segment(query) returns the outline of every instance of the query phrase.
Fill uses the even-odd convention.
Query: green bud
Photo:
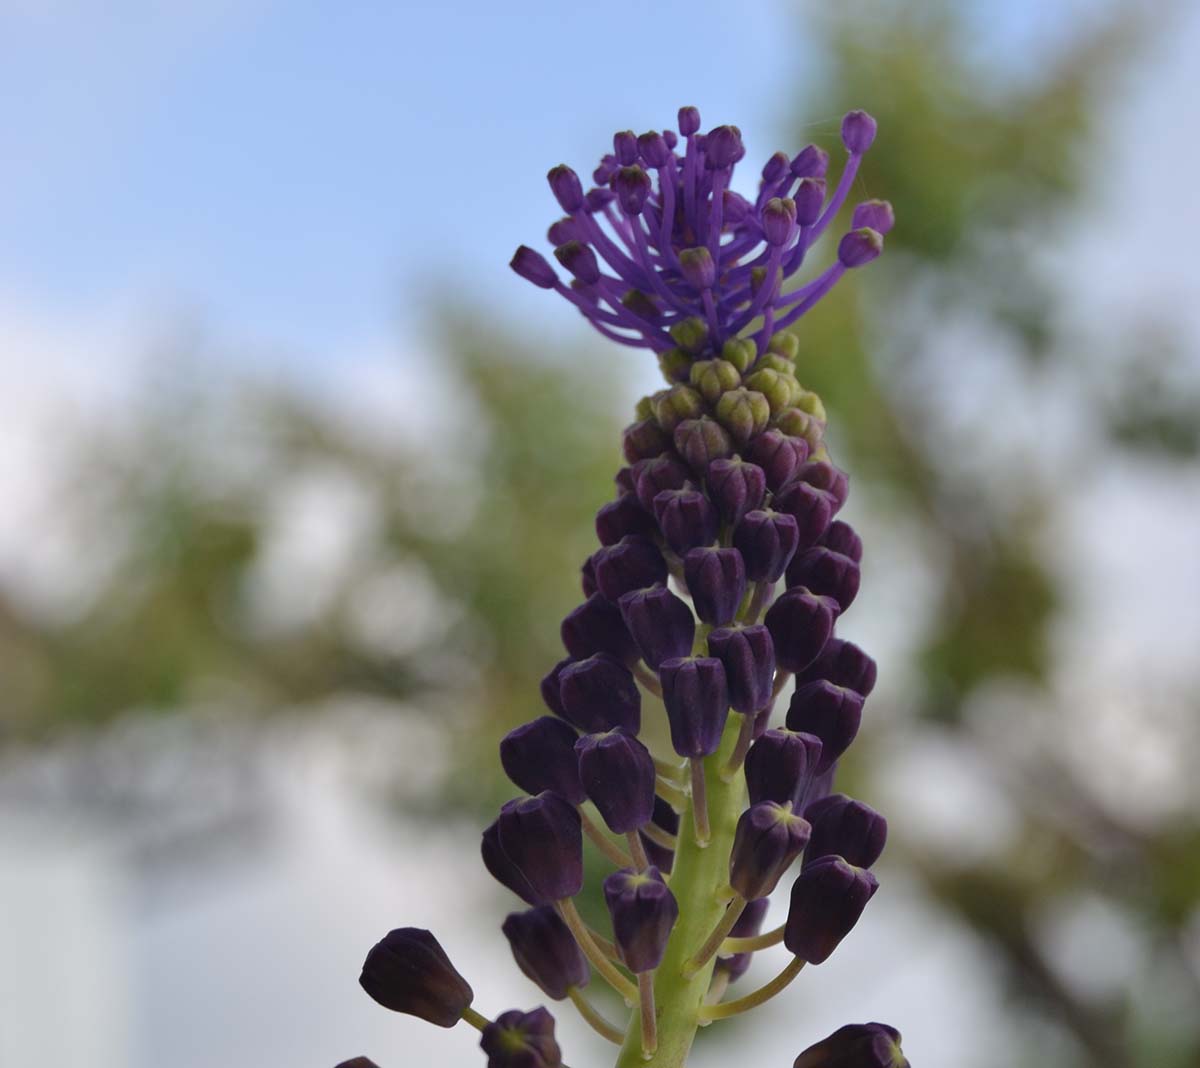
[[[744,446],[767,426],[771,413],[769,401],[762,393],[744,388],[739,388],[730,391],[721,396],[717,403],[716,410],[717,419],[729,432],[739,446]]]
[[[791,360],[780,354],[768,352],[759,359],[756,365],[756,369],[767,369],[776,371],[794,378],[795,374],[795,367]]]
[[[683,420],[675,429],[673,439],[676,450],[689,466],[702,475],[712,461],[729,457],[733,451],[733,446],[729,433],[718,423],[706,415],[698,419]]]
[[[654,402],[652,397],[646,396],[638,400],[635,409],[635,415],[638,420],[646,420],[654,417]]]
[[[782,331],[772,336],[768,346],[769,351],[780,355],[794,363],[799,353],[799,341],[795,334],[786,331]]]
[[[813,416],[823,424],[827,423],[827,414],[822,401],[816,393],[801,388],[800,393],[794,404],[797,407]]]
[[[710,404],[714,404],[721,395],[729,390],[737,387],[741,381],[741,377],[736,367],[726,360],[711,360],[699,361],[691,366],[690,382],[699,391]]]
[[[757,353],[756,345],[751,339],[741,338],[734,338],[726,341],[722,349],[722,358],[733,365],[743,375],[754,363]]]
[[[697,418],[705,412],[704,400],[697,391],[687,386],[679,385],[656,396],[655,417],[664,431],[671,432],[683,420]]]
[[[690,317],[673,325],[669,331],[672,337],[681,348],[690,354],[695,355],[701,352],[708,338],[708,327],[704,320],[698,317]]]
[[[791,406],[801,389],[794,378],[771,369],[762,369],[757,371],[746,379],[746,386],[763,394],[769,402],[772,414],[777,413]]]
[[[687,381],[692,360],[690,356],[680,348],[667,350],[659,355],[659,365],[665,379],[669,382],[683,382]]]
[[[787,435],[804,439],[810,445],[810,458],[814,451],[820,447],[824,430],[824,423],[799,407],[790,407],[778,412],[772,421],[773,425]]]
[[[658,322],[661,317],[661,311],[646,294],[639,290],[631,289],[625,293],[621,300],[623,306],[634,313],[651,322]]]

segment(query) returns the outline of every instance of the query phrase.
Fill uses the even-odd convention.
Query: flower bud
[[[607,188],[592,188],[585,194],[585,205],[588,212],[594,214],[602,211],[616,199],[616,194]]]
[[[665,138],[656,131],[649,131],[638,136],[637,145],[639,153],[643,161],[649,166],[656,169],[666,166],[670,157],[670,148]]]
[[[723,169],[731,166],[743,157],[745,153],[739,128],[732,125],[723,125],[714,128],[706,135],[705,148],[706,164],[711,169]]]
[[[414,1016],[441,1027],[454,1027],[473,1000],[473,992],[469,984],[455,969],[435,937],[427,929],[401,928],[390,932],[370,950],[363,965],[359,982],[368,995],[379,1004],[394,1011]]]
[[[691,355],[682,348],[676,347],[657,354],[660,371],[668,382],[683,383],[688,380],[692,361]]]
[[[560,675],[560,697],[564,718],[582,731],[590,733],[622,727],[636,734],[641,726],[640,692],[630,671],[619,661],[609,655],[600,653],[566,666]]]
[[[543,700],[549,710],[559,717],[566,718],[561,701],[560,688],[560,679],[562,671],[570,664],[574,662],[573,658],[568,657],[559,661],[541,681],[540,689]]]
[[[618,163],[622,166],[629,166],[635,163],[638,157],[638,141],[633,132],[628,130],[615,133],[613,139],[614,155]]]
[[[809,144],[802,149],[791,162],[791,172],[794,177],[799,178],[813,177],[822,178],[827,173],[828,165],[828,153],[814,144]]]
[[[769,901],[766,897],[748,902],[730,932],[730,938],[745,938],[757,936],[761,931],[761,927],[769,907]],[[753,957],[753,952],[743,952],[727,957],[718,958],[714,972],[723,972],[728,975],[730,984],[738,980],[748,969]]]
[[[774,496],[773,507],[778,511],[791,515],[797,522],[798,549],[805,549],[814,544],[824,534],[837,507],[837,502],[831,494],[806,482],[793,480]]]
[[[787,569],[787,582],[789,586],[805,587],[813,593],[831,598],[837,603],[839,612],[845,612],[853,602],[858,593],[861,577],[859,565],[849,557],[822,546],[813,546],[794,558]]]
[[[595,553],[586,559],[581,567],[581,586],[582,592],[585,598],[589,597],[598,592],[598,588],[595,577],[595,563],[594,565]]]
[[[335,1068],[380,1068],[377,1064],[365,1056],[359,1056],[339,1063]]]
[[[883,249],[883,237],[873,229],[863,227],[849,232],[842,237],[838,247],[838,258],[843,267],[852,269],[863,266],[871,262],[881,254]]]
[[[775,582],[781,577],[797,549],[799,535],[797,521],[790,514],[769,509],[749,511],[734,530],[733,543],[743,556],[747,577],[751,581]]]
[[[629,215],[641,215],[652,187],[650,176],[642,167],[635,165],[622,167],[610,181],[622,210]]]
[[[683,420],[699,418],[705,411],[704,399],[695,389],[685,385],[677,385],[655,395],[654,402],[655,418],[664,431],[671,433]]]
[[[734,526],[749,512],[759,507],[764,499],[766,488],[765,474],[761,468],[737,457],[731,459],[714,461],[707,470],[708,490],[723,519]]]
[[[655,671],[665,659],[686,656],[691,652],[695,630],[695,619],[688,605],[663,586],[626,593],[619,601],[620,612],[646,663]]]
[[[895,1029],[880,1022],[845,1026],[823,1040],[807,1048],[795,1060],[793,1068],[909,1068],[909,1063],[900,1048],[901,1034]]]
[[[605,546],[612,545],[629,535],[653,535],[655,527],[652,517],[643,509],[635,496],[631,494],[625,494],[607,503],[600,508],[596,515],[595,526],[599,541]]]
[[[845,504],[849,491],[847,475],[826,461],[809,461],[801,466],[796,475],[797,480],[814,486],[829,493],[836,503],[835,511]]]
[[[668,717],[673,748],[678,755],[691,758],[709,756],[719,748],[729,709],[729,700],[724,668],[720,660],[712,657],[686,657],[664,660],[659,668],[664,703]]]
[[[678,321],[670,327],[669,334],[679,347],[687,353],[694,356],[700,354],[707,344],[709,333],[708,325],[703,318],[694,316]]]
[[[894,212],[891,204],[885,200],[872,199],[861,203],[856,206],[853,212],[851,224],[851,229],[857,229],[865,227],[875,231],[882,235],[886,235],[894,226]]]
[[[583,659],[598,653],[606,653],[624,663],[631,663],[637,659],[637,649],[623,622],[621,611],[597,592],[565,617],[561,627],[562,643],[573,659]]]
[[[741,374],[745,373],[754,362],[757,356],[757,347],[753,339],[743,338],[730,338],[724,342],[721,351],[721,358],[731,364]]]
[[[684,560],[685,580],[697,614],[701,621],[719,626],[733,620],[745,594],[747,585],[744,563],[740,553],[734,548],[701,547],[689,550]]]
[[[655,969],[662,960],[671,931],[678,917],[677,902],[656,868],[650,867],[641,873],[626,868],[613,873],[604,880],[603,893],[610,913],[615,942],[622,960],[631,971],[638,974]]]
[[[809,451],[808,443],[802,438],[792,438],[777,429],[769,429],[757,437],[747,450],[746,458],[763,469],[767,485],[773,492],[779,490],[791,480],[799,468],[807,459]],[[757,372],[750,380],[756,379],[765,372]]]
[[[829,640],[818,658],[797,677],[797,686],[812,681],[825,679],[839,686],[853,690],[864,698],[869,696],[876,682],[877,670],[875,661],[855,644],[835,637]]]
[[[676,490],[666,490],[655,496],[653,504],[654,514],[664,538],[670,548],[681,557],[693,548],[712,544],[717,539],[719,520],[716,510],[704,494],[694,489],[683,488]]]
[[[812,830],[807,820],[793,812],[791,805],[766,801],[752,805],[743,812],[737,824],[730,860],[730,886],[747,901],[765,897],[772,893],[779,881],[804,849]]]
[[[581,804],[585,796],[579,777],[575,746],[577,736],[575,730],[566,723],[551,716],[542,716],[507,733],[500,743],[500,759],[505,772],[514,784],[531,795],[548,790],[556,793],[573,804]]]
[[[499,845],[512,864],[524,877],[535,895],[532,904],[544,904],[575,896],[583,885],[581,823],[579,814],[567,800],[547,791],[534,797],[521,799],[503,806],[497,824]]]
[[[793,955],[810,964],[819,964],[825,961],[857,923],[867,903],[878,888],[878,882],[871,873],[851,865],[840,857],[826,857],[802,870],[792,887],[789,912],[785,927],[784,944]]]
[[[761,218],[764,237],[769,246],[784,246],[793,234],[796,223],[797,209],[795,201],[790,198],[775,197],[768,200],[762,211]]]
[[[679,254],[680,270],[688,284],[699,290],[711,289],[716,280],[716,266],[708,249],[703,246],[682,249]]]
[[[501,1014],[484,1028],[481,1034],[480,1047],[488,1055],[487,1068],[562,1068],[561,1052],[554,1035],[554,1019],[546,1009],[540,1007],[528,1012],[511,1010]]]
[[[687,106],[679,109],[678,114],[678,125],[679,133],[686,137],[694,135],[700,128],[700,114],[697,108],[693,106]]]
[[[812,454],[822,447],[825,422],[797,405],[793,405],[776,414],[771,421],[775,427],[791,437],[803,439],[809,447],[809,453]],[[801,401],[807,396],[815,396],[815,394],[801,393]]]
[[[738,388],[725,393],[719,399],[716,406],[716,418],[730,433],[738,446],[744,446],[766,428],[771,414],[769,402],[761,393],[743,388]]]
[[[546,259],[534,250],[524,245],[519,245],[510,262],[510,267],[521,277],[544,289],[554,289],[557,279],[553,269]]]
[[[853,690],[825,680],[798,683],[790,702],[786,722],[789,729],[816,736],[822,740],[822,753],[817,773],[825,771],[846,751],[860,728],[864,697]]]
[[[861,110],[854,110],[844,116],[841,129],[843,143],[849,152],[855,155],[860,155],[868,150],[875,138],[877,129],[877,124],[873,117]]]
[[[482,831],[481,854],[485,868],[497,881],[530,905],[538,904],[539,894],[504,851],[499,841],[499,818]],[[517,804],[519,800],[515,799],[503,805],[501,812]]]
[[[560,164],[549,171],[547,177],[554,195],[565,213],[572,214],[583,206],[583,192],[582,185],[577,174],[569,167],[564,164]]]
[[[592,285],[600,280],[600,272],[598,262],[592,248],[576,239],[556,248],[554,252],[555,257],[568,272],[584,286]]]
[[[726,627],[711,632],[707,640],[710,654],[719,659],[724,666],[731,706],[740,714],[750,715],[768,707],[771,701],[776,660],[772,638],[764,625]]]
[[[856,563],[861,563],[863,551],[863,544],[861,538],[848,524],[841,520],[835,520],[830,525],[820,543],[831,550],[848,557]]]
[[[826,184],[823,179],[815,177],[806,177],[801,179],[794,197],[796,203],[797,217],[797,223],[802,226],[812,226],[820,216],[824,206],[826,195]]]
[[[774,642],[776,662],[783,670],[793,673],[802,671],[817,658],[833,632],[836,604],[801,587],[786,590],[767,610],[765,624]]]
[[[671,440],[654,419],[650,418],[638,421],[625,428],[622,435],[622,444],[624,456],[628,462],[635,464],[638,460],[657,457],[670,448]]]
[[[615,602],[627,592],[665,582],[668,576],[667,566],[657,546],[648,538],[640,536],[626,536],[615,545],[603,548],[592,556],[596,582],[600,592],[607,600]]]
[[[580,779],[586,792],[610,830],[617,834],[625,834],[646,824],[652,817],[655,794],[656,771],[652,756],[643,744],[632,734],[620,727],[610,731],[582,736],[576,743]]]
[[[642,844],[652,865],[667,875],[673,870],[674,851],[659,844],[648,837],[643,832],[639,832]],[[656,795],[653,809],[652,822],[658,827],[671,835],[678,835],[680,820],[679,816],[667,801]]]
[[[689,476],[688,469],[674,457],[662,456],[657,458],[641,462],[637,467],[636,495],[638,500],[647,513],[654,514],[654,498],[663,491],[683,488],[688,484]]]
[[[737,367],[730,361],[723,359],[701,360],[692,365],[690,372],[690,382],[701,394],[709,404],[715,404],[722,395],[740,385],[741,375]]]
[[[590,978],[589,966],[573,935],[552,905],[542,905],[523,912],[510,913],[502,925],[502,932],[508,940],[515,960],[522,972],[553,1000],[563,1000],[570,989],[586,987]]]
[[[840,856],[850,864],[865,869],[870,868],[883,852],[887,837],[887,821],[883,816],[864,803],[839,794],[826,797],[808,806],[804,815],[812,820],[812,837],[804,858],[804,866],[808,866],[825,856]]]
[[[687,419],[677,425],[673,436],[675,449],[696,473],[703,475],[713,461],[729,457],[733,451],[733,443],[727,432],[714,420],[707,416],[696,419]]]
[[[745,775],[752,804],[768,801],[798,806],[821,758],[821,740],[813,735],[776,728],[765,731],[750,747],[745,760]]]
[[[762,183],[769,184],[777,182],[789,171],[790,159],[785,153],[777,151],[768,160],[762,170]]]

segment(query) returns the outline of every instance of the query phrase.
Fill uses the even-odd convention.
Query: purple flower
[[[614,833],[623,834],[636,830],[651,820],[653,811],[656,773],[652,757],[644,745],[634,736],[621,728],[603,733],[585,735],[576,742],[580,778],[589,798],[595,805],[607,825]]]
[[[522,972],[553,1000],[563,1000],[570,989],[586,987],[590,978],[590,968],[574,937],[553,906],[543,905],[524,911],[509,914],[502,925],[502,931],[509,942],[514,958]]]
[[[488,1056],[488,1068],[562,1068],[561,1052],[554,1035],[554,1019],[546,1009],[540,1007],[529,1012],[513,1010],[502,1013],[482,1030],[480,1046]]]
[[[887,820],[866,804],[839,794],[824,798],[809,805],[805,811],[805,817],[812,823],[812,834],[804,859],[804,867],[809,866],[825,856],[839,856],[858,868],[870,868],[883,852],[887,836]]]
[[[509,732],[500,743],[501,764],[512,782],[531,795],[550,790],[574,804],[582,803],[585,796],[579,777],[575,746],[577,736],[575,730],[562,720],[549,716],[542,716]]]
[[[776,663],[773,641],[767,628],[760,624],[748,626],[734,626],[715,630],[708,635],[709,652],[721,661],[724,666],[731,706],[740,714],[749,715],[764,709],[770,704]]]
[[[640,728],[640,693],[632,675],[624,665],[609,655],[601,653],[567,665],[560,674],[560,699],[563,717],[583,732],[596,732],[623,726],[635,735]]]
[[[845,752],[856,736],[860,726],[864,700],[861,694],[847,687],[837,685],[827,680],[821,679],[798,684],[790,703],[786,721],[788,729],[816,736],[821,740],[823,749],[817,773],[824,772]]]
[[[781,729],[768,729],[751,746],[745,760],[745,775],[752,804],[768,801],[797,806],[804,796],[810,781],[817,772],[822,750],[821,740],[813,735]]]
[[[630,970],[637,973],[653,970],[662,960],[670,933],[678,917],[678,904],[656,868],[651,867],[640,873],[630,869],[621,869],[604,879],[603,892],[612,922],[614,938],[623,961]]]
[[[473,1000],[472,988],[454,968],[436,938],[427,929],[401,928],[390,932],[370,950],[363,965],[359,983],[376,1002],[394,1011],[415,1016],[442,1027],[454,1027]]]
[[[660,665],[659,673],[673,748],[678,755],[691,758],[707,756],[718,750],[729,709],[729,697],[724,668],[720,660],[712,657],[685,657],[666,660]]]
[[[793,1068],[909,1068],[909,1064],[900,1047],[901,1035],[895,1028],[879,1023],[846,1025],[826,1038],[803,1051],[794,1062]]]
[[[534,797],[519,799],[504,806],[497,822],[498,843],[504,855],[526,881],[534,896],[530,904],[544,904],[571,897],[578,893],[583,885],[581,824],[579,814],[571,804],[555,794],[545,792]]]
[[[878,888],[878,882],[871,873],[851,865],[840,857],[826,857],[804,868],[793,884],[785,933],[785,945],[794,955],[811,964],[819,964],[825,961],[857,923],[868,902]]]
[[[766,801],[753,805],[744,811],[738,822],[730,859],[730,885],[746,900],[768,897],[809,840],[811,827],[806,819],[793,812],[792,805]]]

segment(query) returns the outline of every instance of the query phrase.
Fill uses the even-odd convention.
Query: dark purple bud
[[[547,237],[552,245],[557,246],[565,244],[571,240],[580,238],[580,234],[573,220],[567,216],[551,224],[547,232]]]
[[[774,582],[781,577],[796,551],[798,542],[798,522],[788,513],[766,509],[749,512],[736,527],[733,534],[733,544],[743,555],[748,580]]]
[[[701,621],[718,626],[731,622],[734,618],[745,594],[747,584],[744,564],[740,553],[734,548],[700,547],[688,552],[684,560],[685,580],[697,614]]]
[[[819,217],[824,206],[826,194],[826,185],[823,179],[815,177],[806,177],[801,179],[794,197],[796,208],[796,223],[801,226],[811,226]]]
[[[666,166],[670,156],[670,148],[665,138],[657,132],[649,131],[637,137],[637,145],[640,156],[647,166],[654,168],[660,168]]]
[[[540,1007],[528,1012],[511,1010],[501,1014],[484,1028],[481,1035],[480,1047],[488,1055],[487,1068],[562,1068],[561,1052],[554,1035],[554,1019],[546,1009]]]
[[[540,686],[543,700],[549,710],[558,716],[565,718],[565,712],[561,703],[560,688],[560,680],[561,672],[570,664],[574,662],[573,658],[568,657],[559,661],[542,680]]]
[[[797,480],[814,486],[829,493],[834,499],[838,508],[842,507],[848,498],[849,488],[847,475],[830,463],[823,461],[808,461],[797,472]]]
[[[877,123],[869,114],[860,110],[855,110],[846,114],[843,119],[841,131],[843,143],[849,152],[856,155],[860,155],[868,150],[876,135]]]
[[[678,116],[678,125],[679,133],[685,137],[693,135],[700,129],[700,112],[695,106],[686,106],[679,109]]]
[[[752,804],[768,801],[797,806],[817,768],[821,755],[821,740],[813,735],[776,728],[766,730],[751,746],[745,761],[745,775]]]
[[[640,728],[640,693],[631,672],[619,661],[607,654],[599,653],[566,666],[560,674],[560,697],[564,718],[581,730],[590,733],[623,727],[636,734]]]
[[[798,683],[790,703],[786,721],[789,729],[813,735],[821,739],[823,748],[818,773],[827,769],[846,751],[856,736],[860,726],[864,698],[853,690],[825,680]]]
[[[826,856],[840,856],[853,866],[866,869],[871,867],[882,854],[887,838],[887,820],[865,803],[840,795],[831,795],[809,806],[806,810],[806,817],[811,813],[813,829],[810,844],[803,860],[806,867]]]
[[[691,758],[709,756],[718,749],[729,711],[729,699],[724,668],[720,660],[712,657],[685,657],[666,660],[659,666],[659,676],[662,686],[664,703],[668,717],[673,748],[678,755]]]
[[[728,523],[736,525],[748,512],[758,508],[764,499],[766,488],[765,474],[760,467],[736,458],[713,461],[707,472],[708,489],[723,519]]]
[[[739,128],[731,125],[723,125],[715,128],[706,135],[705,152],[707,167],[715,169],[723,169],[731,166],[743,157],[745,152]]]
[[[661,797],[655,796],[652,823],[670,835],[677,835],[680,823],[679,814]],[[646,851],[650,863],[664,873],[668,874],[672,871],[675,852],[659,844],[640,832],[639,836]]]
[[[865,227],[875,231],[882,235],[886,235],[894,226],[894,214],[892,206],[888,201],[873,199],[861,203],[855,207],[852,217],[851,229],[857,229]]]
[[[797,686],[812,681],[823,679],[856,692],[865,698],[870,694],[876,682],[877,668],[875,661],[855,644],[835,637],[828,641],[820,656],[797,679]]]
[[[655,497],[663,491],[683,488],[688,484],[689,476],[688,469],[674,457],[661,456],[657,458],[640,462],[635,468],[637,472],[636,491],[638,500],[647,512],[653,514]]]
[[[705,246],[682,249],[679,254],[680,268],[685,280],[692,286],[699,290],[711,289],[716,279],[716,267],[711,255]]]
[[[776,197],[768,200],[762,211],[761,220],[765,239],[768,244],[775,246],[785,245],[793,234],[797,216],[797,206],[791,198],[782,198]]]
[[[676,450],[694,471],[703,476],[712,462],[729,457],[733,451],[733,444],[729,435],[721,425],[707,415],[696,419],[685,419],[676,426],[673,437]]]
[[[790,906],[785,928],[785,945],[793,955],[810,964],[820,964],[830,956],[841,941],[857,923],[867,903],[878,888],[878,882],[871,873],[851,865],[839,857],[826,857],[802,870],[792,887]]]
[[[751,805],[739,818],[730,857],[730,886],[747,901],[765,897],[772,893],[780,880],[803,850],[809,840],[811,828],[807,820],[792,811],[792,805],[767,801]]]
[[[674,150],[679,141],[675,131],[668,129],[662,131],[663,138],[667,145],[668,149]]]
[[[787,173],[790,165],[789,157],[784,152],[775,152],[768,160],[762,170],[762,180],[764,184],[771,184],[776,182]]]
[[[528,904],[533,905],[538,903],[539,894],[504,851],[499,841],[499,818],[483,831],[481,845],[481,855],[486,869],[496,880]],[[503,806],[501,812],[517,804],[518,800],[514,799]]]
[[[511,730],[500,742],[501,763],[511,782],[531,795],[550,790],[574,804],[582,803],[585,796],[579,777],[575,746],[577,736],[575,730],[562,720],[549,716],[544,716]]]
[[[814,546],[794,558],[787,570],[787,583],[789,587],[805,587],[814,593],[831,598],[837,603],[839,612],[845,612],[853,602],[859,590],[861,575],[859,565],[849,557],[822,546]]]
[[[863,545],[861,537],[846,523],[841,520],[835,520],[829,527],[820,543],[833,551],[849,557],[857,563],[861,563],[863,552]]]
[[[881,254],[883,249],[883,236],[873,229],[863,227],[849,232],[842,237],[838,247],[838,259],[843,266],[851,269],[863,266],[871,262]]]
[[[635,422],[624,429],[622,436],[622,445],[625,458],[629,463],[635,463],[639,460],[657,457],[670,448],[671,439],[653,418]]]
[[[776,660],[772,638],[766,627],[759,625],[722,628],[709,633],[708,642],[709,653],[721,661],[725,670],[731,706],[739,713],[749,715],[766,708],[771,702]]]
[[[583,206],[583,189],[578,175],[569,167],[564,164],[560,164],[550,170],[547,176],[553,193],[563,210],[569,214],[573,214]]]
[[[617,835],[636,830],[651,820],[655,794],[656,771],[652,756],[643,744],[632,734],[620,728],[610,731],[582,736],[576,743],[580,778],[589,798],[593,802],[607,826]]]
[[[610,914],[615,941],[622,960],[631,971],[638,974],[655,969],[661,963],[671,931],[678,917],[677,902],[656,868],[650,867],[641,873],[626,868],[613,873],[604,880],[603,892]]]
[[[646,663],[655,671],[665,659],[690,655],[694,639],[695,619],[688,605],[664,586],[630,592],[619,600],[620,612]]]
[[[809,144],[798,153],[791,163],[791,174],[797,178],[823,178],[827,172],[828,166],[828,153],[814,144]]]
[[[804,481],[792,481],[773,497],[773,506],[776,510],[791,515],[797,523],[798,547],[802,549],[811,546],[824,534],[838,505],[833,495]]]
[[[627,466],[619,469],[613,480],[619,496],[636,495],[636,478],[637,472],[634,467]]]
[[[637,649],[622,620],[621,611],[597,592],[567,615],[561,625],[561,635],[564,646],[573,659],[583,659],[598,653],[606,653],[625,663],[631,663],[637,659]]]
[[[552,905],[543,905],[524,911],[509,914],[502,925],[502,931],[508,940],[515,960],[522,972],[553,1000],[563,1000],[571,987],[582,988],[589,984],[590,974],[588,963],[571,932]]]
[[[629,166],[635,163],[638,157],[638,144],[636,136],[633,132],[628,130],[614,133],[613,142],[614,154],[618,162],[623,166]]]
[[[549,289],[554,288],[557,278],[554,271],[546,259],[534,250],[524,245],[520,245],[510,261],[510,267],[520,276],[542,288]]]
[[[774,642],[777,663],[782,669],[794,674],[802,671],[816,659],[832,634],[837,607],[827,599],[802,588],[793,588],[781,595],[769,609],[764,620]]]
[[[650,514],[642,508],[635,495],[627,493],[603,505],[597,513],[595,523],[596,532],[601,544],[606,546],[615,544],[627,535],[646,535],[654,533],[655,525]]]
[[[755,937],[759,934],[769,906],[769,899],[762,898],[748,902],[730,932],[730,937],[739,938]],[[715,970],[727,973],[731,984],[739,979],[748,969],[754,953],[746,952],[718,959]]]
[[[747,450],[746,457],[763,469],[768,487],[773,491],[778,491],[791,481],[800,467],[807,460],[809,449],[808,443],[802,438],[791,437],[776,429],[770,429],[758,436]]]
[[[793,1068],[909,1068],[909,1063],[900,1048],[901,1035],[895,1028],[879,1023],[845,1025],[823,1040],[807,1048],[795,1060]]]
[[[655,543],[646,537],[630,535],[621,539],[617,544],[603,548],[593,555],[597,587],[606,599],[614,602],[627,592],[666,582],[668,574],[667,565]]]
[[[579,814],[571,804],[554,793],[544,792],[534,797],[520,799],[503,807],[497,822],[498,840],[503,852],[523,876],[535,895],[532,904],[545,904],[572,897],[579,892],[583,884],[581,823]]]
[[[667,544],[676,554],[683,555],[692,548],[712,544],[717,538],[719,519],[714,507],[704,494],[695,489],[685,489],[661,491],[654,499],[654,512],[660,529]]]
[[[589,212],[594,214],[601,211],[616,198],[615,193],[606,188],[593,188],[588,191],[585,197],[585,204]]]
[[[359,983],[371,998],[381,1005],[393,1011],[414,1016],[441,1027],[454,1027],[473,1000],[473,992],[469,984],[455,969],[435,937],[427,929],[401,928],[391,931],[370,950],[363,965]]]
[[[581,567],[581,585],[583,594],[585,598],[590,597],[598,591],[598,587],[595,577],[595,567],[594,562],[595,554],[592,555],[584,563]]]
[[[647,172],[639,166],[623,166],[612,179],[612,187],[616,194],[622,210],[631,215],[640,214],[651,191],[651,180]]]
[[[599,266],[594,253],[590,247],[577,240],[573,240],[555,249],[554,253],[560,264],[585,286],[595,284],[600,278]]]

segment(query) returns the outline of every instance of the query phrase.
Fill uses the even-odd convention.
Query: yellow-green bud
[[[704,400],[697,391],[688,386],[680,385],[655,396],[655,416],[660,426],[670,433],[682,420],[697,418],[705,412]]]
[[[785,356],[775,353],[767,352],[759,359],[756,365],[756,369],[767,369],[774,370],[794,378],[795,372],[794,364]]]
[[[824,424],[809,413],[796,407],[789,407],[776,414],[772,421],[773,425],[789,436],[803,438],[810,445],[810,458],[812,458],[813,452],[820,447],[824,430]]]
[[[708,327],[704,320],[698,317],[690,317],[673,325],[669,331],[672,337],[680,347],[690,354],[695,355],[701,352],[708,338]]]
[[[819,420],[822,424],[827,423],[827,414],[823,403],[818,395],[811,391],[801,389],[794,405]]]
[[[690,376],[691,383],[704,397],[711,404],[715,404],[719,397],[729,390],[737,387],[741,382],[741,375],[733,364],[725,360],[710,360],[700,361],[692,365]]]
[[[744,388],[738,388],[725,393],[717,402],[716,411],[717,419],[729,432],[739,446],[745,445],[767,426],[771,413],[769,401],[762,393]]]
[[[791,406],[799,393],[801,388],[794,378],[771,369],[762,369],[757,371],[746,379],[746,386],[763,394],[767,399],[773,414],[781,411]]]
[[[646,420],[654,417],[654,399],[648,395],[638,400],[635,409],[636,418],[639,420]]]
[[[659,365],[665,379],[670,382],[682,382],[687,380],[692,361],[690,356],[680,348],[674,348],[665,351],[659,355]]]
[[[782,331],[772,336],[768,346],[769,351],[783,356],[791,362],[795,361],[799,352],[799,340],[795,335],[786,331]]]
[[[754,342],[750,339],[740,338],[732,338],[725,342],[722,349],[722,358],[733,365],[743,375],[749,367],[753,365],[757,354],[757,349]]]

